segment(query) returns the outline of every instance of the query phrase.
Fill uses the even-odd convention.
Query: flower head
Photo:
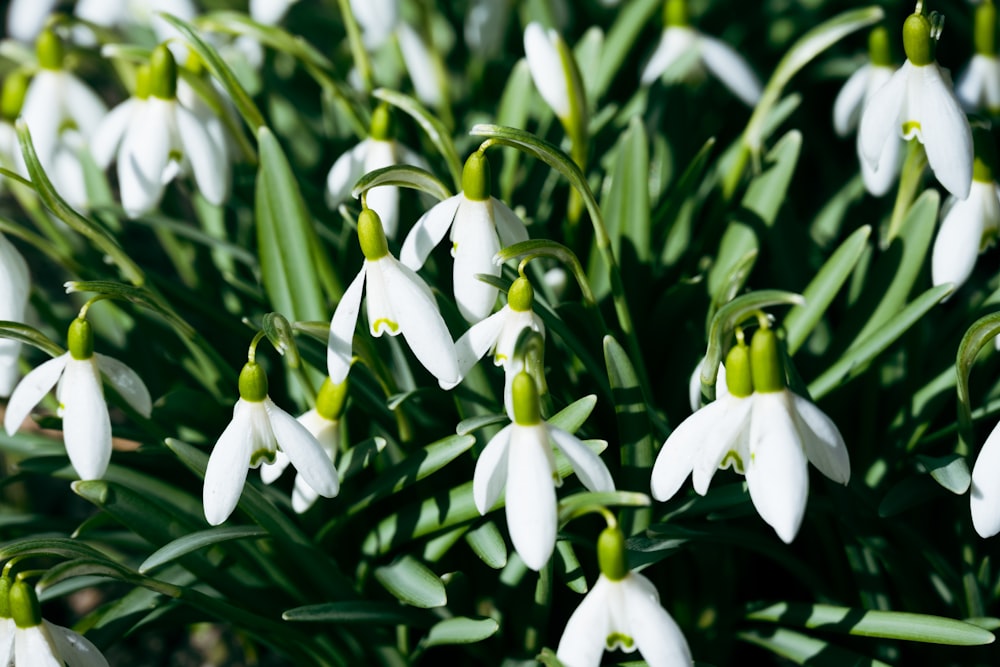
[[[757,511],[785,542],[791,542],[796,535],[804,514],[808,492],[808,461],[833,481],[846,484],[850,475],[849,459],[845,444],[835,424],[813,403],[787,390],[774,332],[766,328],[756,331],[750,349],[741,343],[732,349],[726,359],[728,393],[691,415],[670,435],[658,455],[652,471],[651,489],[653,497],[662,501],[672,497],[691,473],[695,491],[704,496],[715,470],[732,466],[738,472],[745,474],[751,498]]]
[[[598,550],[601,572],[597,581],[571,616],[564,630],[557,649],[557,658],[566,667],[599,667],[604,650],[620,649],[628,654],[638,650],[649,667],[680,667],[693,664],[689,647],[678,625],[659,603],[659,595],[654,585],[643,575],[626,569],[624,563],[624,537],[618,527],[609,527],[601,534]]]
[[[151,414],[152,404],[150,394],[139,376],[121,361],[93,352],[93,335],[88,320],[78,318],[69,326],[68,341],[69,351],[44,363],[26,375],[11,394],[4,419],[4,428],[10,436],[17,432],[31,410],[54,385],[59,403],[59,413],[63,419],[63,432],[67,453],[76,472],[84,480],[101,479],[109,464],[112,448],[110,419],[102,388],[101,373],[128,404],[140,415],[147,417]]]
[[[392,336],[401,334],[420,363],[447,389],[455,386],[461,379],[453,341],[429,288],[417,274],[390,254],[379,216],[370,209],[363,209],[358,218],[358,234],[365,261],[360,271],[344,293],[331,319],[327,358],[329,376],[336,385],[346,380],[351,364],[354,331],[360,310],[362,295],[367,282],[366,301],[370,335],[377,337],[387,332]]]
[[[415,224],[404,241],[400,254],[400,261],[415,271],[423,265],[432,250],[449,230],[454,261],[453,280],[455,299],[460,312],[467,321],[475,323],[484,319],[492,312],[498,293],[497,288],[476,278],[476,274],[500,276],[500,267],[494,263],[494,256],[503,248],[529,239],[524,222],[504,204],[490,195],[489,168],[485,155],[475,152],[467,161],[463,171],[463,192],[439,203],[422,216]]]
[[[904,23],[904,43],[907,59],[885,84],[870,97],[861,118],[858,143],[862,157],[876,173],[885,167],[885,152],[894,148],[897,136],[907,140],[915,138],[923,144],[931,168],[938,180],[954,195],[960,199],[967,198],[972,179],[973,145],[970,126],[952,89],[950,80],[933,58],[933,39],[936,32],[927,18],[919,14],[912,14]]]
[[[592,491],[614,491],[614,483],[604,463],[575,436],[541,420],[538,393],[534,379],[522,371],[513,380],[513,422],[495,435],[486,446],[477,461],[473,483],[474,502],[481,514],[486,514],[505,491],[507,523],[513,545],[524,562],[535,571],[540,570],[548,561],[555,546],[557,523],[555,486],[561,483],[557,473],[552,447],[553,443],[570,462],[584,486]]]
[[[456,343],[459,367],[463,376],[471,370],[472,366],[488,352],[492,351],[495,365],[510,369],[516,343],[521,332],[528,329],[538,332],[544,337],[545,331],[544,324],[532,308],[533,298],[533,289],[528,279],[522,276],[515,280],[508,292],[508,303],[497,312],[472,326]]]
[[[214,447],[205,472],[203,498],[206,519],[212,525],[219,525],[228,518],[237,505],[246,480],[248,468],[255,468],[266,462],[274,463],[278,450],[283,451],[309,487],[323,497],[334,497],[339,491],[339,480],[328,453],[307,428],[273,403],[267,394],[267,379],[263,370],[255,361],[249,361],[240,373],[240,396],[234,408],[233,419],[220,436]]]
[[[11,0],[7,9],[6,23],[8,34],[15,39],[27,43],[33,42],[43,28],[50,14],[57,4],[57,0]]]
[[[1000,61],[995,48],[997,21],[996,9],[992,2],[981,2],[976,9],[974,38],[975,46],[975,53],[965,70],[959,75],[955,88],[957,96],[967,110],[972,112],[984,110],[993,115],[1000,114]]]

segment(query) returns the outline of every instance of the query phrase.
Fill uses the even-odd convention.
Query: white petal
[[[16,630],[16,625],[13,618],[8,617],[6,618],[0,618],[0,665],[8,666],[12,663],[14,656],[14,642]]]
[[[331,206],[338,204],[349,197],[355,183],[364,173],[364,158],[371,140],[363,140],[350,150],[342,154],[333,164],[328,174],[326,183],[328,202]]]
[[[351,10],[363,32],[363,40],[367,49],[372,50],[377,49],[389,38],[399,21],[399,0],[350,0]]]
[[[746,477],[752,501],[759,514],[776,532],[784,542],[790,543],[797,533],[805,511],[808,491],[808,478],[807,461],[792,418],[786,392],[757,393],[755,395],[750,427],[750,459],[746,468]]]
[[[96,164],[103,169],[107,168],[115,157],[132,118],[143,102],[135,98],[130,98],[115,107],[104,117],[91,138],[90,145],[90,150]]]
[[[522,219],[500,200],[491,197],[493,212],[493,220],[503,249],[517,243],[529,240],[529,235],[525,224]]]
[[[702,407],[701,402],[701,374],[702,368],[705,358],[703,357],[694,370],[689,380],[689,401],[692,413],[696,412]],[[716,393],[716,400],[728,394],[728,387],[726,383],[726,373],[724,364],[720,363],[716,375],[715,389]]]
[[[15,632],[14,665],[19,666],[24,665],[34,667],[64,667],[62,661],[56,654],[57,649],[45,624],[26,628],[17,628]]]
[[[510,306],[504,306],[500,311],[475,324],[462,335],[455,344],[458,365],[460,374],[464,377],[487,352],[497,344],[497,339],[505,323],[505,319],[511,314]]]
[[[651,491],[655,500],[666,501],[674,496],[691,473],[704,448],[713,445],[708,439],[708,434],[717,427],[720,421],[725,422],[725,416],[730,409],[725,401],[720,398],[697,411],[682,422],[670,435],[661,447],[653,467],[651,477]]]
[[[952,91],[950,84],[946,84],[936,63],[919,68],[923,76],[920,99],[907,102],[920,110],[920,123],[924,146],[926,150],[929,164],[937,179],[954,195],[960,199],[967,198],[972,180],[973,150],[971,130],[967,119]]]
[[[399,188],[394,186],[378,186],[367,191],[366,198],[367,205],[378,214],[382,223],[386,236],[391,239],[395,239],[398,227],[399,207]],[[363,168],[366,173],[396,164],[395,149],[395,142],[369,139],[369,148],[365,156]]]
[[[549,436],[559,449],[571,463],[574,470],[581,481],[588,490],[595,492],[610,492],[615,490],[614,482],[606,466],[599,456],[589,449],[576,437],[568,432],[551,425],[547,425]]]
[[[171,145],[170,131],[173,124],[172,102],[150,98],[137,112],[122,141],[118,163],[118,173],[122,205],[130,217],[136,217],[155,209],[159,203],[164,191],[163,174],[169,160]]]
[[[144,383],[137,373],[121,361],[96,352],[95,357],[98,367],[118,393],[123,397],[136,412],[145,417],[149,417],[152,410],[152,401],[148,390]]]
[[[967,199],[955,201],[945,217],[935,239],[932,254],[932,281],[935,286],[950,283],[960,286],[967,280],[972,273],[979,253],[985,222],[981,205],[981,197],[973,191]]]
[[[49,15],[55,7],[58,0],[12,0],[8,7],[6,23],[8,34],[16,40],[27,43],[32,43],[41,31]]]
[[[546,333],[544,324],[539,316],[532,311],[512,311],[507,304],[504,308],[508,313],[496,341],[494,352],[494,364],[504,366],[509,370],[511,360],[513,359],[518,338],[525,329],[530,329],[538,333],[544,338]]]
[[[71,357],[68,352],[45,362],[27,374],[15,388],[8,402],[4,417],[4,428],[9,435],[16,433],[32,409],[55,385]]]
[[[439,106],[442,102],[442,89],[439,77],[439,65],[436,61],[430,49],[421,36],[405,22],[400,23],[396,31],[397,40],[408,72],[417,96],[423,103],[433,107]]]
[[[246,479],[251,455],[255,448],[251,411],[262,409],[264,407],[249,404],[240,398],[235,405],[233,418],[216,442],[209,459],[204,479],[203,500],[206,519],[210,525],[220,525],[230,516],[239,501]]]
[[[89,140],[108,111],[107,107],[99,96],[86,84],[74,75],[68,72],[63,72],[64,101],[67,115],[73,119],[85,140]]]
[[[421,268],[432,250],[444,237],[455,218],[460,203],[466,199],[460,194],[451,197],[437,204],[418,219],[404,241],[400,253],[399,260],[405,265],[414,270]]]
[[[690,27],[670,26],[664,29],[657,46],[643,70],[640,77],[641,85],[649,85],[658,79],[684,54],[694,47],[698,36]]]
[[[541,570],[548,562],[554,548],[557,529],[556,498],[547,432],[543,425],[531,426],[522,426],[514,424],[512,430],[508,452],[508,471],[506,487],[506,513],[509,531],[514,548],[528,567],[536,571]]]
[[[845,136],[856,126],[859,121],[865,97],[868,87],[869,77],[873,68],[871,64],[865,64],[856,70],[846,81],[835,98],[833,112],[834,130],[841,136]]]
[[[608,593],[616,584],[610,581],[602,574],[568,620],[557,648],[557,658],[566,667],[593,667],[599,665],[605,649],[605,642],[610,630]]]
[[[477,278],[476,273],[499,277],[501,268],[492,261],[500,248],[489,202],[464,200],[460,205],[453,224],[452,232],[454,261],[453,276],[453,286],[456,303],[461,314],[469,323],[480,322],[493,311],[498,291],[496,287]]]
[[[276,454],[274,462],[265,462],[261,464],[260,469],[261,480],[265,484],[271,484],[279,478],[290,463],[288,456],[284,451],[279,450]]]
[[[651,666],[666,665],[681,667],[693,665],[692,657],[684,635],[675,621],[660,604],[652,583],[641,574],[632,572],[620,584],[624,599],[624,606],[628,622],[628,629],[646,663]]]
[[[882,152],[876,165],[872,166],[861,154],[860,133],[856,140],[856,147],[864,185],[869,193],[877,197],[885,195],[895,183],[899,174],[901,164],[903,140],[893,134],[888,138],[882,148]]]
[[[496,503],[504,489],[507,480],[508,468],[508,448],[512,431],[512,425],[508,425],[493,436],[477,459],[474,473],[473,486],[474,501],[479,512],[484,515],[490,511]]]
[[[566,119],[570,116],[569,78],[556,42],[560,39],[554,30],[547,30],[538,23],[532,22],[525,28],[524,37],[525,58],[532,78],[538,91],[549,106],[559,118]]]
[[[705,495],[715,473],[721,466],[733,464],[745,472],[749,457],[749,426],[755,395],[743,398],[727,394],[709,405],[720,405],[717,411],[711,413],[714,423],[709,429],[705,437],[705,444],[695,460],[692,476],[693,486],[698,494]],[[737,456],[737,461],[726,461],[729,456]]]
[[[755,106],[761,95],[761,85],[757,77],[745,59],[737,51],[721,40],[703,34],[698,37],[698,45],[704,65],[734,94],[749,106]]]
[[[984,538],[990,537],[1000,532],[1000,428],[994,427],[979,453],[978,457],[973,468],[970,499],[972,520],[977,533]]]
[[[223,204],[228,194],[230,182],[229,177],[230,172],[225,153],[220,151],[220,147],[211,135],[203,121],[190,111],[177,104],[176,109],[176,124],[184,157],[189,163],[199,190],[210,203],[217,205]]]
[[[67,453],[74,468],[82,480],[102,479],[110,460],[112,447],[111,438],[111,424],[98,370],[94,359],[80,360],[69,358],[59,384],[59,399],[63,409],[64,439]]]
[[[61,105],[62,93],[62,80],[59,72],[43,69],[36,73],[27,88],[20,115],[28,127],[35,150],[44,168],[48,170],[60,129],[64,119]]]
[[[67,628],[43,621],[57,650],[60,657],[67,663],[68,667],[108,667],[109,663],[100,651],[85,637]]]
[[[793,404],[792,415],[802,440],[807,459],[826,477],[838,483],[847,485],[850,478],[850,463],[848,451],[837,426],[823,411],[810,401],[789,391],[789,396]]]
[[[85,210],[89,207],[89,198],[87,192],[85,177],[80,159],[77,150],[62,140],[69,132],[65,132],[55,146],[52,156],[48,174],[55,188],[70,205],[78,209]]]
[[[279,447],[286,453],[299,474],[316,492],[325,497],[335,497],[340,489],[336,470],[326,451],[307,429],[293,417],[266,398],[264,403],[271,421],[271,425]]]
[[[859,144],[862,156],[874,170],[879,163],[885,142],[901,135],[900,116],[907,87],[907,76],[912,70],[912,65],[907,60],[902,67],[894,73],[887,83],[873,94],[863,110],[859,127]]]
[[[344,293],[335,311],[331,320],[327,351],[327,359],[328,373],[332,381],[336,384],[342,383],[349,373],[352,356],[353,338],[359,312],[367,266],[367,261]]]
[[[318,499],[320,494],[311,486],[301,474],[295,476],[292,493],[292,507],[295,512],[301,514],[308,510]]]
[[[411,270],[389,256],[379,262],[387,262],[383,274],[387,291],[403,337],[418,360],[439,382],[443,388],[450,388],[461,380],[454,343],[450,333],[433,299],[427,292],[422,280]]]
[[[266,25],[275,25],[283,19],[290,7],[297,0],[249,0],[249,12],[254,21]]]

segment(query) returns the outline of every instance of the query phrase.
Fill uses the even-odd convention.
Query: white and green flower
[[[30,277],[27,264],[20,252],[2,235],[0,235],[0,285],[6,286],[0,294],[0,321],[24,322],[30,290]],[[10,395],[19,376],[18,361],[22,344],[14,339],[2,338],[0,342],[0,397],[5,397]]]

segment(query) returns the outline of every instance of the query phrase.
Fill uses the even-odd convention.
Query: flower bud
[[[914,66],[925,66],[931,64],[934,60],[934,46],[931,36],[932,26],[930,20],[921,14],[914,14],[910,15],[904,22],[903,33],[904,50],[907,58]]]
[[[625,545],[625,539],[623,533],[617,526],[613,527],[609,526],[603,530],[599,537],[597,546],[599,567],[602,574],[611,581],[619,581],[625,578],[629,572],[626,562]]]
[[[372,115],[370,130],[370,137],[375,140],[384,141],[393,139],[393,118],[389,105],[383,102],[377,106]]]
[[[8,74],[3,83],[2,93],[0,93],[0,118],[11,122],[19,116],[22,108],[28,84],[28,78],[24,72],[18,69]]]
[[[986,0],[976,8],[975,18],[974,37],[975,53],[991,57],[996,55],[995,49],[996,27],[997,18],[996,9],[991,0]]]
[[[526,372],[522,371],[515,376],[511,384],[511,400],[513,409],[514,423],[523,426],[533,426],[541,423],[540,403],[537,386],[534,379]]]
[[[43,69],[52,70],[61,70],[63,65],[64,49],[60,38],[51,30],[45,28],[39,35],[36,41],[36,53],[39,64]]]
[[[511,310],[518,312],[526,312],[532,310],[533,302],[533,288],[530,282],[527,278],[520,276],[512,284],[507,294],[508,304]]]
[[[730,350],[725,360],[726,383],[729,393],[738,398],[744,398],[750,396],[753,392],[754,387],[752,377],[749,348],[741,341]]]
[[[757,392],[768,393],[782,391],[785,387],[784,370],[779,351],[777,337],[773,330],[769,328],[761,328],[754,334],[751,342],[750,365],[753,387]],[[727,365],[727,373],[731,372]]]
[[[176,98],[177,75],[177,67],[175,59],[166,44],[160,44],[153,51],[150,58],[149,91],[152,96],[165,100],[172,100]]]
[[[42,623],[42,619],[39,602],[33,588],[24,581],[19,580],[14,582],[10,589],[9,596],[9,602],[11,613],[17,627],[23,629],[35,627]]]
[[[73,359],[80,360],[87,360],[92,357],[94,345],[93,334],[91,326],[86,319],[75,318],[69,327],[67,336],[69,351]]]
[[[347,380],[338,384],[334,384],[328,376],[321,387],[317,396],[316,405],[317,414],[329,420],[335,421],[341,418],[346,403],[348,383]]]
[[[892,61],[891,50],[888,30],[881,25],[874,28],[869,35],[869,59],[872,65],[882,67],[892,67]]]
[[[463,168],[462,181],[463,193],[466,199],[476,201],[484,201],[489,199],[491,195],[490,179],[491,175],[489,163],[485,155],[479,151],[470,155]]]
[[[266,398],[268,391],[268,385],[266,373],[260,365],[253,361],[248,361],[241,371],[239,378],[239,390],[240,396],[243,400],[253,402],[261,402]]]
[[[371,209],[365,207],[359,215],[357,226],[360,247],[366,259],[370,261],[376,261],[388,255],[388,247],[381,221],[377,213]]]

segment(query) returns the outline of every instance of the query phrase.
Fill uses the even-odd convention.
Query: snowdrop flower
[[[654,499],[666,501],[676,493],[688,475],[692,474],[695,491],[704,496],[715,470],[731,466],[746,477],[752,502],[760,515],[787,544],[794,539],[804,514],[808,490],[808,462],[812,462],[826,477],[845,485],[851,476],[848,454],[837,426],[813,403],[787,390],[774,331],[763,327],[754,334],[750,349],[741,343],[732,349],[726,359],[728,392],[686,419],[668,438],[658,455],[652,473],[651,488]]]
[[[108,409],[103,393],[101,374],[136,412],[146,418],[151,414],[152,404],[149,392],[139,376],[122,362],[93,351],[93,334],[88,320],[79,317],[70,324],[67,338],[69,351],[45,362],[24,377],[11,394],[4,419],[4,427],[9,436],[16,433],[31,410],[54,385],[63,422],[63,435],[68,456],[77,474],[84,480],[100,479],[106,471],[112,451],[112,433]]]
[[[367,281],[366,301],[369,329],[372,336],[378,337],[385,333],[394,336],[401,334],[420,363],[437,378],[442,388],[451,389],[461,380],[453,341],[429,288],[417,274],[390,254],[381,221],[374,211],[364,208],[358,217],[358,237],[365,260],[361,270],[344,293],[331,320],[327,354],[328,373],[334,384],[341,384],[347,377],[351,363],[354,331],[360,310],[362,294]]]
[[[21,116],[28,127],[39,161],[62,196],[74,206],[86,207],[87,199],[83,169],[77,156],[107,112],[105,104],[90,88],[74,75],[62,68],[63,48],[59,39],[51,30],[43,30],[35,44],[40,68],[31,81],[25,93]]]
[[[267,379],[263,368],[251,359],[242,369],[239,380],[240,397],[234,408],[233,419],[220,436],[211,453],[204,477],[203,501],[206,519],[210,525],[220,525],[231,515],[241,496],[249,468],[256,468],[265,462],[273,463],[279,450],[284,452],[306,484],[317,493],[325,497],[335,497],[339,491],[339,480],[331,459],[323,447],[306,427],[272,402],[267,393]]]
[[[42,30],[49,16],[57,4],[57,0],[11,0],[7,10],[6,24],[9,35],[19,41],[32,44]]]
[[[494,263],[494,256],[503,248],[529,239],[525,224],[504,204],[490,195],[490,179],[489,164],[484,154],[478,151],[469,157],[463,170],[463,192],[438,203],[417,221],[405,240],[400,253],[401,262],[415,271],[423,265],[431,251],[442,239],[449,228],[454,262],[453,277],[454,295],[459,311],[466,320],[473,323],[481,321],[492,312],[498,293],[497,288],[476,278],[476,274],[500,276],[500,267]]]
[[[350,0],[351,11],[362,32],[362,40],[365,46],[369,51],[376,50],[386,42],[400,23],[400,15],[399,0]]]
[[[229,172],[224,140],[213,136],[205,122],[177,100],[177,70],[173,55],[166,45],[161,44],[153,51],[148,72],[140,69],[135,96],[124,102],[109,113],[93,137],[92,151],[99,166],[106,167],[116,154],[122,205],[128,215],[134,218],[154,210],[162,199],[167,184],[178,175],[191,171],[200,191],[210,203],[218,205],[224,203],[229,187]]]
[[[0,293],[0,320],[23,323],[30,290],[30,278],[26,261],[20,253],[4,236],[0,234],[0,283],[4,288]],[[11,339],[0,339],[0,397],[10,396],[19,375],[17,362],[20,354],[21,343]]]
[[[505,427],[492,438],[478,458],[474,474],[473,491],[475,504],[481,514],[487,514],[505,491],[508,528],[514,548],[528,567],[537,571],[544,567],[553,552],[557,529],[557,515],[555,487],[561,483],[556,469],[552,445],[556,446],[570,462],[584,486],[591,491],[614,491],[614,483],[603,461],[572,434],[549,424],[541,419],[538,390],[534,379],[522,371],[513,380],[513,423]]]
[[[335,386],[327,377],[317,396],[316,407],[300,415],[297,420],[316,439],[332,462],[334,460],[341,441],[341,424],[340,419],[347,394],[347,382]],[[305,476],[300,473],[295,478],[292,497],[292,507],[298,513],[303,513],[313,505],[320,495],[308,482]],[[285,451],[279,450],[273,463],[264,462],[261,468],[261,479],[266,484],[271,484],[279,478],[291,461]]]
[[[971,493],[970,500],[972,520],[975,529],[980,536],[987,538],[1000,533],[1000,425],[994,428],[981,449],[972,471]]]
[[[69,629],[50,623],[42,618],[37,597],[33,589],[23,580],[12,581],[4,576],[0,584],[0,664],[37,667],[108,667],[108,661],[91,642],[81,635]]]
[[[677,624],[659,602],[659,595],[653,583],[640,573],[629,571],[625,563],[624,535],[617,526],[605,528],[599,539],[598,556],[601,572],[596,582],[567,622],[557,649],[557,658],[566,667],[599,667],[604,651],[619,649],[627,653],[638,650],[649,667],[680,667],[693,665],[693,660],[685,638]]]
[[[667,73],[674,64],[690,53],[734,94],[749,106],[755,106],[761,95],[760,82],[744,58],[735,50],[720,40],[700,33],[689,25],[685,0],[667,0],[664,10],[664,28],[660,41],[639,77],[642,85],[649,85]]]
[[[689,381],[689,400],[692,412],[696,412],[702,407],[701,376],[702,366],[705,360],[704,356],[694,370]],[[716,373],[716,380],[715,387],[717,400],[728,393],[725,365],[721,363]]]
[[[992,166],[995,162],[989,130],[976,128],[975,136],[976,155],[973,171],[973,179],[968,197],[962,201],[950,196],[942,210],[943,221],[936,237],[932,253],[932,279],[935,286],[947,283],[954,283],[956,287],[961,286],[971,275],[978,255],[993,243],[1000,231],[1000,190],[995,182]]]
[[[446,76],[441,62],[434,52],[432,45],[427,44],[423,36],[404,21],[398,25],[395,32],[404,63],[418,99],[429,106],[438,107],[443,104],[446,96]]]
[[[1000,60],[995,49],[996,21],[996,10],[991,0],[986,0],[976,8],[974,37],[975,53],[966,69],[959,76],[955,87],[955,91],[959,99],[967,110],[973,112],[983,109],[994,115],[1000,114]]]
[[[373,114],[370,135],[335,161],[327,177],[327,188],[328,204],[334,206],[350,196],[353,187],[360,177],[369,172],[382,168],[402,163],[428,168],[426,161],[411,150],[392,138],[390,110],[386,104],[380,104]],[[398,227],[399,211],[399,188],[395,186],[379,186],[367,190],[365,203],[381,217],[386,236],[391,239],[395,238]]]
[[[869,52],[870,62],[857,69],[847,80],[835,99],[833,113],[835,132],[844,137],[858,125],[862,111],[874,93],[889,81],[896,69],[891,62],[888,33],[886,29],[880,26],[872,30],[869,36]],[[863,156],[861,150],[860,133],[855,142],[863,180],[868,192],[875,196],[881,196],[887,193],[896,180],[899,172],[903,142],[901,137],[889,138],[876,166],[871,166]]]
[[[915,138],[923,144],[930,167],[939,181],[956,197],[963,200],[968,196],[972,178],[973,146],[970,126],[953,91],[947,74],[943,73],[933,56],[934,40],[939,36],[940,26],[933,28],[927,17],[914,13],[905,20],[903,34],[907,60],[870,99],[862,114],[859,132],[859,145],[862,156],[872,169],[879,170],[886,150],[891,150],[897,135],[907,140]]]
[[[585,123],[586,111],[586,99],[580,74],[571,50],[556,30],[542,28],[540,24],[533,22],[526,27],[524,35],[525,58],[535,85],[542,97],[567,129]]]

